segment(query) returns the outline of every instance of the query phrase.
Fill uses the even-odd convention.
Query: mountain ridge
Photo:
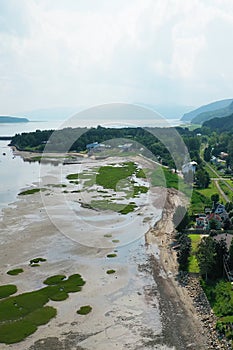
[[[182,118],[180,119],[183,121],[188,121],[194,123],[194,118],[195,118],[201,114],[211,112],[216,111],[220,109],[223,109],[229,106],[233,101],[233,99],[222,99],[224,100],[215,101],[208,104],[206,104],[190,112],[184,114]]]

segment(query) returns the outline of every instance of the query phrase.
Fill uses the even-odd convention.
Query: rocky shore
[[[233,349],[226,339],[219,339],[218,334],[215,327],[217,319],[212,310],[205,294],[199,282],[198,276],[191,276],[187,273],[183,274],[179,274],[176,256],[176,252],[171,248],[171,244],[174,240],[175,232],[172,222],[173,214],[177,206],[185,203],[185,199],[175,189],[169,189],[162,217],[155,227],[146,234],[146,241],[149,247],[153,242],[159,245],[160,254],[159,258],[151,253],[151,269],[156,283],[158,287],[160,307],[162,313],[163,325],[163,336],[167,344],[174,346],[177,350],[190,349],[195,350],[200,349],[207,350],[212,350],[217,349],[226,350]]]
[[[192,298],[195,309],[200,320],[203,326],[203,333],[206,332],[209,334],[209,343],[210,349],[218,349],[225,350],[232,349],[231,344],[225,339],[219,339],[218,334],[215,328],[217,319],[212,310],[205,294],[200,284],[198,277],[190,276],[188,274],[181,277],[180,282],[187,290],[190,297]]]

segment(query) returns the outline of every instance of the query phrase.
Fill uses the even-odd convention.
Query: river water
[[[29,186],[39,181],[40,171],[40,164],[36,162],[34,163],[25,162],[18,156],[14,157],[12,150],[8,145],[10,141],[0,141],[0,211],[9,204],[13,202],[17,199],[17,195],[21,189]],[[55,120],[51,121],[34,121],[26,123],[22,123],[0,124],[0,136],[12,136],[17,133],[28,132],[39,130],[45,130],[62,128],[64,121],[60,120]],[[171,126],[179,125],[181,121],[177,119],[168,120]],[[80,120],[80,126],[89,126],[88,121]],[[48,170],[53,165],[47,165]]]

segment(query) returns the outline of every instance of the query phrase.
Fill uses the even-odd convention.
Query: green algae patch
[[[38,257],[40,258],[35,258],[30,260],[30,265],[34,264],[38,264],[38,263],[47,261],[47,259],[43,258]]]
[[[71,174],[70,174],[65,177],[69,180],[75,180],[79,179],[80,175],[81,174],[75,173]]]
[[[120,214],[125,215],[129,213],[134,211],[137,207],[135,203],[123,204],[113,202],[106,200],[92,200],[90,206],[90,208],[94,209],[103,210],[108,210],[120,213]]]
[[[54,275],[56,276],[52,276],[46,279],[43,283],[47,285],[54,285],[58,284],[63,281],[66,277],[65,275]]]
[[[80,274],[75,274],[68,277],[61,275],[56,275],[48,278],[43,282],[48,285],[40,289],[40,290],[29,292],[14,296],[9,296],[17,291],[17,287],[12,285],[4,286],[0,287],[0,296],[6,299],[0,300],[0,343],[10,344],[19,342],[37,330],[38,326],[46,324],[57,314],[57,310],[54,308],[49,306],[45,306],[50,300],[57,301],[63,301],[69,297],[69,293],[80,292],[85,283]]]
[[[0,341],[1,343],[10,344],[16,343],[21,341],[27,337],[28,336],[32,334],[37,330],[37,326],[27,321],[22,320],[18,320],[13,322],[0,325]]]
[[[29,195],[37,193],[41,191],[42,191],[46,190],[42,188],[35,188],[27,190],[21,192],[18,194],[19,196],[24,195]]]
[[[117,190],[117,184],[122,180],[126,179],[131,176],[135,173],[137,169],[136,165],[132,162],[126,162],[124,163],[123,163],[118,166],[108,166],[110,165],[100,167],[96,176],[96,183],[104,188],[110,189]]]
[[[23,272],[23,269],[21,268],[17,268],[19,269],[15,269],[7,271],[7,274],[13,276],[17,275]]]
[[[79,310],[76,312],[81,315],[86,315],[92,311],[92,307],[89,305],[84,305],[86,306],[81,306]]]
[[[117,257],[117,254],[113,253],[111,253],[107,255],[107,258],[113,258]]]
[[[0,299],[6,298],[13,294],[15,294],[17,291],[17,287],[14,285],[2,285],[4,286],[0,286]]]
[[[113,269],[109,269],[111,270],[107,270],[106,273],[109,274],[113,274],[117,271]]]

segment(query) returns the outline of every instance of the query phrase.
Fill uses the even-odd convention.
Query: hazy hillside
[[[227,131],[233,131],[233,112],[232,114],[226,117],[218,118],[214,118],[203,123],[203,126],[205,126],[209,128],[213,131],[215,131],[215,130],[220,132]]]
[[[230,105],[224,108],[218,109],[213,111],[207,112],[202,113],[198,115],[194,118],[192,119],[192,123],[195,124],[201,124],[206,121],[207,121],[216,117],[220,118],[229,116],[232,112],[233,114],[233,101]]]
[[[186,121],[192,121],[193,123],[193,119],[200,114],[205,112],[216,111],[216,110],[224,108],[230,105],[233,100],[233,99],[223,99],[225,100],[216,101],[206,105],[200,107],[188,113],[185,113],[181,119],[181,120]]]
[[[165,118],[172,119],[179,119],[181,115],[192,110],[193,110],[194,107],[193,106],[189,106],[172,104],[158,104],[158,105],[142,103],[136,103],[136,105],[151,109],[160,114]]]
[[[0,116],[0,123],[25,123],[30,121],[26,118],[13,117],[9,116]]]

